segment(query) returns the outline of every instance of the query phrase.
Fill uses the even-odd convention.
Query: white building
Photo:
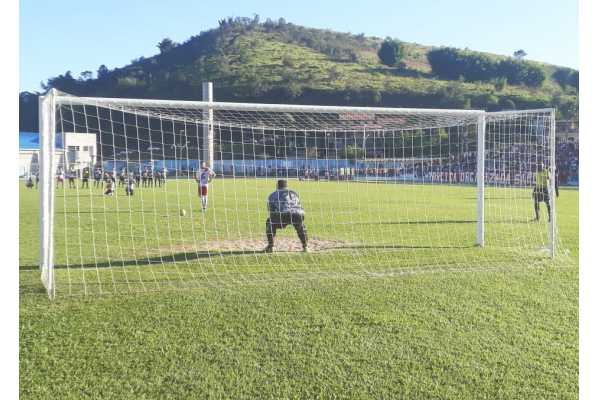
[[[69,132],[64,134],[64,147],[62,138],[57,138],[55,146],[55,154],[54,162],[56,167],[65,170],[72,168],[79,171],[85,167],[93,167],[96,161],[97,149],[96,134]],[[19,155],[19,175],[24,176],[38,172],[39,168],[39,134],[32,132],[19,132],[19,139],[20,144]]]
[[[91,167],[95,164],[97,152],[96,134],[80,133],[70,132],[65,134],[66,163],[65,168],[67,169],[81,170],[85,167]]]

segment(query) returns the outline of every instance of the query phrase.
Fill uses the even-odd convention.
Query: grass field
[[[313,251],[307,255],[287,248],[297,242],[292,227],[278,235],[279,251],[271,255],[257,252],[263,245],[267,195],[273,190],[274,180],[218,180],[211,186],[210,211],[200,214],[194,186],[186,181],[170,181],[165,190],[140,189],[134,197],[103,197],[100,190],[57,190],[55,222],[56,301],[49,302],[37,272],[38,232],[37,191],[22,188],[20,202],[20,388],[23,398],[525,398],[576,398],[578,374],[578,191],[563,190],[558,200],[560,255],[552,262],[541,249],[547,242],[547,223],[533,223],[529,190],[488,188],[486,206],[486,248],[475,247],[476,197],[474,187],[323,182],[291,182],[300,194],[307,213],[307,226]]]

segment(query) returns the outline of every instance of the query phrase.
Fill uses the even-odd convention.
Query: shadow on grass
[[[528,200],[532,199],[532,198],[531,194],[527,196],[521,196],[507,197],[503,197],[485,196],[485,201],[494,200],[503,200],[507,201],[520,200]],[[468,200],[478,200],[478,198],[476,197],[466,197],[463,199]]]
[[[73,197],[80,198],[84,196],[87,198],[88,197],[106,197],[108,198],[110,196],[106,196],[102,193],[81,193],[81,191],[86,190],[84,189],[82,190],[80,189],[80,193],[68,194],[57,194],[54,196],[58,198],[62,198]],[[74,190],[76,189],[71,189]]]
[[[58,214],[100,214],[98,215],[107,214],[129,214],[144,213],[162,215],[157,213],[155,209],[145,210],[136,210],[128,209],[120,210],[108,209],[106,210],[94,210],[72,211],[64,211],[56,210],[55,213]],[[177,215],[177,210],[173,210],[172,213]]]
[[[356,223],[356,225],[426,225],[449,224],[475,224],[478,222],[475,220],[415,220],[409,220],[407,221],[386,221],[368,222]],[[529,219],[514,219],[512,220],[486,220],[485,223],[488,224],[527,224],[533,222]]]
[[[358,223],[355,225],[417,225],[440,224],[474,224],[478,222],[475,220],[437,220],[439,221],[431,220],[427,221],[419,220],[408,220],[406,221],[386,221],[368,222]]]
[[[47,296],[47,294],[46,289],[45,289],[40,281],[39,283],[34,283],[36,284],[30,283],[25,284],[21,283],[19,286],[19,294],[22,295],[40,295]]]
[[[66,265],[55,265],[54,269],[79,268],[104,268],[117,267],[140,266],[157,265],[196,261],[207,259],[246,255],[267,255],[261,250],[250,250],[220,251],[209,251],[185,252],[167,255],[151,257],[141,257],[137,259],[105,261],[94,263],[88,263],[68,266]],[[387,245],[358,245],[336,246],[327,248],[327,250],[424,250],[447,249],[465,249],[477,247],[475,245],[453,246],[400,245],[391,244]],[[24,271],[38,270],[38,265],[21,265],[19,270]],[[326,254],[327,251],[309,253],[309,255],[322,254]],[[289,252],[276,252],[275,253],[286,254]],[[298,254],[304,254],[299,251]]]

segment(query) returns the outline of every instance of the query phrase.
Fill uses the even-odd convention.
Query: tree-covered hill
[[[214,81],[216,99],[220,101],[248,101],[252,102],[405,107],[467,108],[494,110],[521,108],[557,107],[559,118],[576,118],[578,111],[578,72],[572,69],[523,60],[524,53],[516,53],[514,58],[472,51],[447,48],[434,48],[399,41],[304,27],[289,23],[282,19],[261,21],[255,18],[230,18],[219,21],[219,27],[201,33],[180,44],[165,39],[158,44],[159,53],[153,57],[135,59],[129,65],[111,70],[102,65],[95,75],[90,71],[83,71],[77,79],[70,71],[46,81],[44,89],[53,87],[75,95],[114,97],[134,97],[176,99],[201,99],[201,85],[203,81]],[[20,96],[20,130],[37,130],[37,93],[22,92]],[[383,42],[396,53],[380,59]]]

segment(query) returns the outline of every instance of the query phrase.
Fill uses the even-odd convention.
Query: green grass
[[[271,255],[235,250],[235,243],[262,244],[266,214],[265,200],[274,185],[273,180],[217,180],[211,187],[210,211],[200,215],[194,186],[185,181],[169,182],[167,191],[140,190],[133,198],[100,196],[100,191],[57,190],[56,229],[57,299],[50,303],[41,285],[37,269],[37,191],[22,189],[20,203],[20,389],[22,398],[525,398],[529,399],[576,398],[578,374],[578,191],[563,190],[558,200],[561,254],[552,262],[540,249],[546,242],[547,223],[531,223],[531,198],[528,190],[489,188],[486,193],[486,248],[475,248],[475,192],[473,187],[317,182],[293,182],[306,208],[309,237],[315,242],[336,241],[336,248],[309,253],[279,252]],[[295,240],[293,228],[277,236],[280,242]],[[189,213],[179,218],[180,207]]]

